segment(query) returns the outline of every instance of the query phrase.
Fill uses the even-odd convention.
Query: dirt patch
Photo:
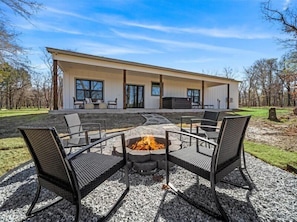
[[[246,138],[248,140],[265,144],[275,146],[288,151],[293,151],[297,152],[297,127],[294,123],[297,119],[297,117],[292,115],[289,119],[283,120],[279,122],[274,122],[267,120],[256,119],[256,120],[252,118],[249,124],[247,131]]]

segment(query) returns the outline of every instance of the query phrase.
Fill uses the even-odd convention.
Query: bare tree
[[[17,42],[17,36],[18,36],[17,32],[13,29],[11,24],[9,23],[8,16],[3,9],[5,7],[0,7],[0,63],[4,63],[6,61],[14,62],[15,63],[20,63],[16,58],[23,54],[23,49]],[[28,20],[42,5],[32,0],[0,0],[0,4],[8,6],[14,13]]]
[[[273,8],[271,0],[270,0],[263,2],[261,6],[261,10],[263,14],[265,19],[271,22],[281,25],[281,30],[285,33],[289,34],[292,37],[281,41],[286,47],[296,49],[297,27],[297,16],[296,5],[296,1],[292,1],[286,8],[282,9],[277,9]]]
[[[224,67],[223,72],[225,77],[230,79],[234,79],[236,76],[234,70],[230,67]]]
[[[291,106],[292,104],[291,105],[292,101],[295,106],[296,96],[296,92],[297,74],[297,66],[296,53],[292,52],[293,53],[288,53],[282,57],[280,61],[278,66],[279,66],[278,76],[283,86],[283,89],[285,89],[287,97],[286,98],[286,102],[287,106]]]

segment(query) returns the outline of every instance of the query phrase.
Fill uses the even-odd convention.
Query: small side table
[[[97,102],[93,102],[94,108],[95,109],[99,109],[100,108],[100,104],[102,103]]]

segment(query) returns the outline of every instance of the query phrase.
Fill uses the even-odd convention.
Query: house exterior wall
[[[73,109],[73,104],[72,97],[75,96],[75,88],[76,90],[75,80],[77,79],[98,80],[103,81],[103,98],[105,102],[111,100],[115,101],[115,98],[118,98],[118,108],[122,108],[123,106],[122,96],[123,92],[122,88],[123,84],[122,73],[118,70],[114,70],[113,73],[101,71],[100,72],[96,71],[80,69],[75,69],[64,72],[63,85],[63,101],[64,101],[63,105],[63,109]],[[71,100],[68,99],[71,98]]]
[[[206,105],[210,104],[214,105],[214,108],[219,109],[226,109],[227,107],[227,85],[222,85],[220,86],[213,87],[207,88],[205,90],[205,103]],[[239,107],[239,98],[238,87],[238,83],[230,83],[229,94],[230,92],[230,100],[229,107],[230,109],[234,109]]]
[[[118,108],[123,108],[123,71],[116,69],[97,69],[92,70],[84,69],[78,69],[77,67],[74,69],[70,69],[65,72],[64,70],[63,87],[64,92],[63,95],[63,109],[73,109],[73,102],[72,97],[75,96],[75,79],[86,79],[103,81],[104,89],[103,93],[104,101],[106,102],[110,100],[118,99]],[[151,96],[151,86],[152,82],[160,82],[159,75],[151,75],[147,73],[127,72],[126,77],[126,84],[139,85],[144,86],[144,108],[151,109],[159,109],[159,96]],[[201,81],[197,81],[186,79],[176,78],[165,76],[163,76],[163,97],[187,97],[187,89],[200,89],[202,93],[202,86]],[[220,108],[227,108],[227,104],[226,100],[227,94],[227,85],[220,85],[222,86],[210,87],[205,87],[205,98],[204,103],[210,105],[214,105],[214,108],[218,108],[217,98],[220,100]],[[230,83],[230,96],[233,100],[230,104],[230,108],[238,108],[238,82]]]

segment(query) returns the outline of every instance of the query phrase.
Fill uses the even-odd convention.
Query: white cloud
[[[197,49],[201,49],[203,50],[220,52],[227,53],[234,53],[247,52],[246,50],[242,50],[228,47],[224,47],[194,42],[192,42],[176,41],[149,37],[141,35],[129,34],[124,33],[113,30],[114,33],[119,36],[123,38],[129,39],[140,40],[149,41],[147,42],[161,43],[161,44],[173,47],[189,48],[193,49],[193,48]]]
[[[283,10],[287,10],[287,9],[289,6],[291,2],[291,0],[285,0],[283,7]]]
[[[60,26],[48,24],[47,23],[34,21],[32,24],[27,23],[25,24],[19,24],[16,26],[25,30],[35,30],[47,32],[55,32],[71,34],[75,35],[79,35],[84,34],[83,32],[75,30],[76,29],[67,29]]]
[[[216,61],[219,59],[217,58],[198,58],[196,59],[187,59],[179,60],[176,62],[183,63],[204,63]]]
[[[57,14],[59,14],[65,16],[69,16],[81,19],[92,21],[96,22],[96,20],[95,20],[90,16],[85,16],[75,13],[63,10],[60,10],[49,7],[45,8],[47,9],[47,11]]]
[[[157,53],[161,53],[161,51],[157,50],[155,50],[143,47],[127,46],[118,46],[107,44],[102,44],[94,42],[88,41],[82,41],[80,42],[76,42],[76,45],[79,45],[82,50],[83,48],[83,51],[87,51],[88,54],[98,55],[102,56],[107,55],[111,55],[130,54],[146,54]]]
[[[143,24],[134,22],[126,21],[124,21],[120,22],[124,25],[146,29],[171,33],[186,33],[197,34],[214,37],[221,38],[227,38],[248,39],[262,39],[271,38],[271,34],[261,33],[257,33],[254,31],[251,32],[250,30],[247,31],[242,28],[237,27],[220,29],[216,28],[179,28],[167,26],[159,25],[155,25]]]

